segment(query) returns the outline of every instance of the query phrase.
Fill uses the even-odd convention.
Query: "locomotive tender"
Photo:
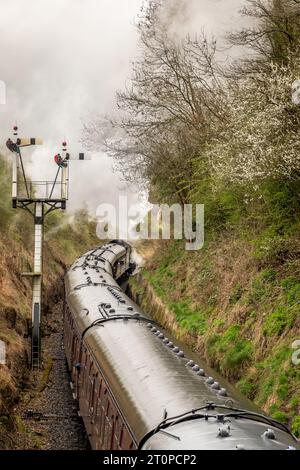
[[[130,245],[120,241],[113,241],[85,254],[76,261],[67,273],[65,281],[65,329],[64,338],[67,361],[71,373],[74,392],[93,450],[129,450],[133,449],[156,450],[229,450],[235,449],[290,450],[298,448],[297,441],[285,426],[264,415],[248,409],[242,409],[239,398],[230,393],[211,377],[167,337],[166,333],[131,300],[125,294],[119,285],[132,267]]]

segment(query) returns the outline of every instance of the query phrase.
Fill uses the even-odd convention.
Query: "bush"
[[[224,365],[228,368],[234,368],[241,364],[250,359],[252,351],[252,345],[250,341],[244,340],[239,340],[234,346],[234,347],[229,350],[225,356],[224,361]]]
[[[300,437],[300,416],[296,416],[298,417],[295,417],[292,423],[292,424],[291,428],[293,433],[294,433],[296,437]]]
[[[234,369],[248,360],[251,356],[253,348],[252,344],[250,341],[241,338],[241,329],[240,325],[231,325],[222,335],[215,334],[210,336],[207,343],[208,350],[210,355],[216,357],[221,356],[220,364],[222,369]]]
[[[249,378],[244,378],[237,382],[237,387],[240,391],[243,394],[248,397],[248,398],[253,400],[255,397],[257,390],[257,385],[254,381]]]
[[[206,323],[205,315],[200,311],[193,311],[190,306],[188,302],[178,302],[170,304],[170,308],[175,314],[176,319],[180,326],[185,330],[193,333],[204,334],[207,328]]]
[[[294,257],[295,249],[292,241],[288,237],[284,237],[270,234],[268,229],[255,243],[256,249],[254,253],[254,258],[261,263],[259,264],[264,265],[277,266],[283,264],[288,260]]]
[[[283,412],[279,411],[275,411],[277,412],[272,413],[272,417],[276,420],[284,424],[288,424],[289,420],[289,418],[287,414]]]
[[[265,322],[263,330],[264,334],[271,337],[276,336],[280,336],[283,332],[287,326],[291,327],[295,318],[296,312],[295,312],[287,307],[283,306],[278,306],[273,313],[269,315]]]

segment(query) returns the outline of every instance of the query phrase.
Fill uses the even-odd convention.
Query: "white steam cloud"
[[[77,153],[83,149],[79,143],[82,126],[81,118],[94,111],[100,114],[108,114],[115,110],[115,91],[124,87],[130,76],[131,62],[138,53],[137,44],[138,40],[134,22],[143,0],[3,0],[1,4],[0,27],[0,80],[6,84],[6,104],[0,104],[0,151],[6,154],[5,143],[16,120],[20,128],[20,135],[27,137],[42,137],[45,142],[44,146],[35,150],[30,160],[30,152],[25,152],[26,165],[33,179],[52,179],[57,171],[52,158],[60,149],[61,142],[65,139],[70,143],[70,153]],[[120,175],[113,173],[111,161],[103,153],[94,153],[92,162],[71,162],[70,209],[76,209],[86,202],[93,213],[101,202],[117,203],[120,194],[128,194],[131,202],[137,202],[138,195],[121,181]],[[238,22],[238,9],[244,2],[240,0],[167,0],[169,29],[179,35],[200,32],[203,28],[218,37]]]

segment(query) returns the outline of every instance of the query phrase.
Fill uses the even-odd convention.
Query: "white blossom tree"
[[[300,108],[292,102],[292,84],[300,75],[300,60],[294,61],[285,66],[273,64],[268,72],[260,72],[241,80],[234,86],[228,88],[228,92],[226,120],[215,127],[214,137],[207,146],[207,153],[213,171],[216,177],[230,181],[243,183],[248,182],[257,183],[268,178],[299,178],[300,172]]]

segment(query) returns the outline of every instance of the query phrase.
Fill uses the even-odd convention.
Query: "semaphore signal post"
[[[19,138],[17,125],[13,129],[13,139],[8,139],[6,143],[7,147],[13,154],[12,175],[12,205],[15,209],[20,208],[26,210],[33,216],[34,224],[34,252],[33,271],[22,273],[22,275],[32,277],[33,283],[32,308],[31,349],[31,362],[33,370],[40,368],[41,350],[41,337],[40,330],[42,307],[42,286],[43,264],[43,232],[45,217],[50,213],[57,209],[65,210],[69,194],[69,164],[71,160],[86,160],[85,154],[81,153],[75,158],[71,157],[67,150],[67,143],[63,141],[61,154],[55,155],[54,159],[57,166],[57,171],[54,180],[44,181],[31,181],[27,179],[22,151],[23,147],[29,147],[43,144],[42,139],[32,138]]]

